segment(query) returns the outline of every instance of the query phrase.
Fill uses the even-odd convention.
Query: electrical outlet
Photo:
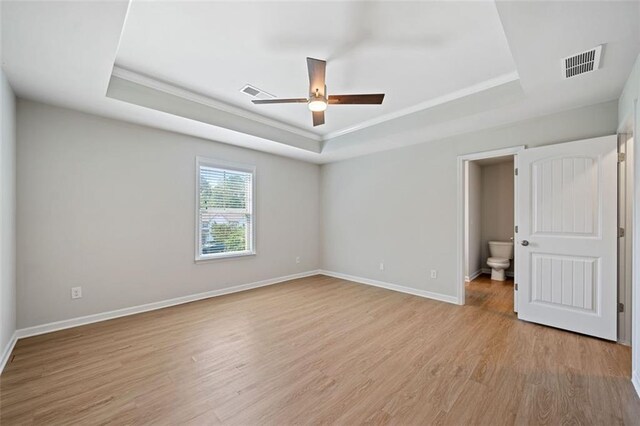
[[[431,270],[430,275],[431,279],[436,279],[437,277],[437,270]]]
[[[74,299],[82,298],[82,287],[75,287],[71,288],[71,298]]]
[[[300,262],[300,258],[298,255],[295,260],[298,265]]]
[[[382,261],[379,265],[379,269],[380,271],[384,271],[384,264]]]

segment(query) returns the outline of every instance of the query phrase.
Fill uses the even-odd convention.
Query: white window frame
[[[197,156],[195,163],[195,228],[195,263],[257,255],[256,254],[256,166],[218,160],[204,157]],[[222,169],[247,173],[251,173],[252,177],[250,204],[251,223],[250,246],[249,250],[240,252],[218,253],[202,255],[202,242],[201,238],[202,232],[200,220],[200,170],[201,166]]]

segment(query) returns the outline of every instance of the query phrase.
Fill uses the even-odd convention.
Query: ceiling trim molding
[[[368,120],[341,130],[328,133],[323,137],[323,141],[325,141],[354,132],[388,121],[392,120],[424,110],[455,100],[481,92],[508,83],[519,80],[519,74],[515,71],[482,82],[420,103],[410,107],[372,119]]]
[[[119,78],[153,89],[230,113],[249,120],[270,126],[321,142],[325,142],[331,139],[351,133],[382,123],[421,111],[511,82],[519,80],[519,76],[516,71],[496,77],[468,87],[425,101],[407,108],[356,124],[352,126],[326,134],[322,136],[295,126],[272,119],[219,101],[212,98],[140,73],[118,66],[114,65],[112,75]]]
[[[112,76],[156,90],[226,112],[256,122],[263,124],[320,142],[324,139],[318,134],[306,131],[297,127],[253,113],[248,111],[216,100],[210,97],[196,93],[181,87],[114,65],[112,73]]]

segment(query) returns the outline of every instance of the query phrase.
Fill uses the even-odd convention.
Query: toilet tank
[[[513,242],[489,241],[489,249],[491,257],[501,258],[506,259],[513,259]]]

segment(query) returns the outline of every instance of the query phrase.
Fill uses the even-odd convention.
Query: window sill
[[[197,256],[194,263],[204,263],[213,261],[226,260],[237,258],[247,257],[256,255],[256,251],[249,251],[245,252],[237,252],[225,254],[219,254],[206,256]]]

